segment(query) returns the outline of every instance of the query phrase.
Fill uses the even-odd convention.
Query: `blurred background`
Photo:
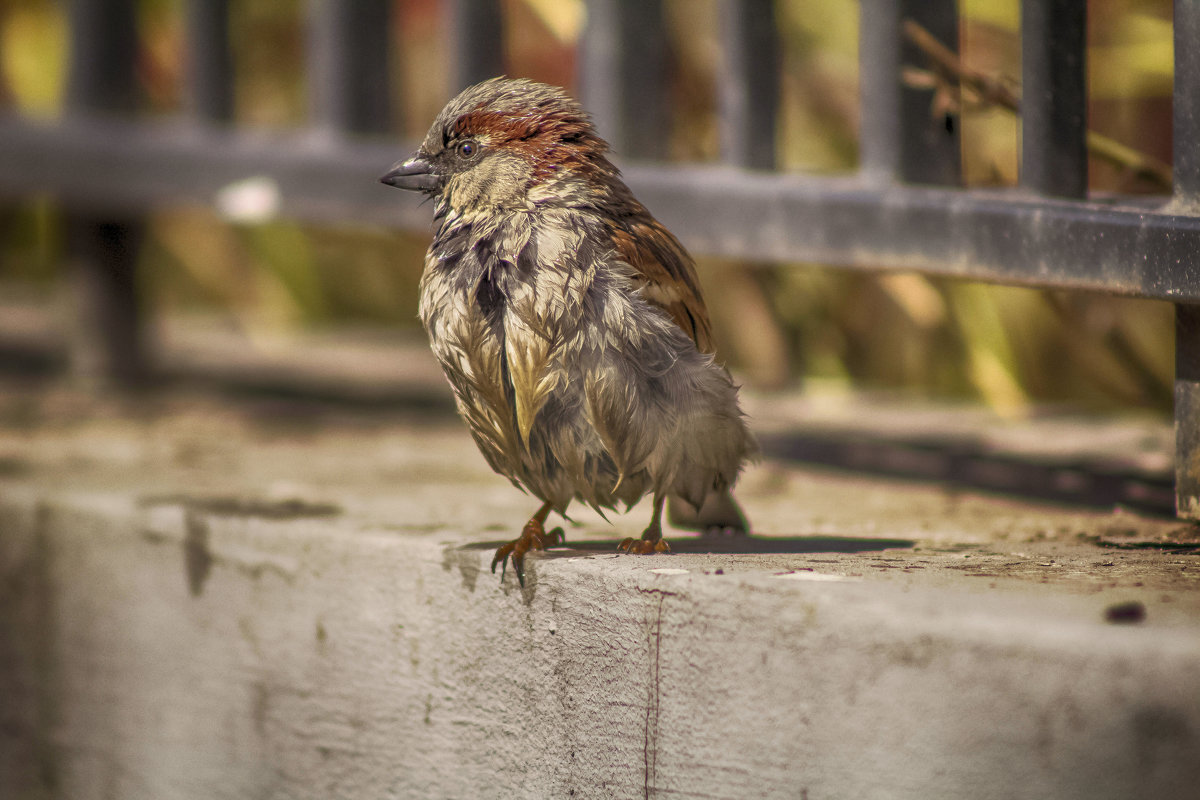
[[[834,392],[863,390],[978,401],[1006,415],[1020,416],[1048,405],[1093,411],[1136,408],[1169,414],[1173,373],[1173,311],[1166,303],[985,285],[906,274],[844,271],[813,264],[753,265],[701,259],[700,268],[723,357],[748,385],[765,391],[807,385]],[[323,332],[420,337],[416,293],[427,237],[362,225],[318,228],[278,219],[260,223],[231,222],[204,208],[169,208],[151,215],[138,266],[138,290],[159,318],[188,318],[244,336],[252,348]],[[777,14],[784,50],[777,160],[784,170],[830,173],[850,171],[857,165],[857,4],[843,0],[779,0]],[[1088,4],[1089,124],[1092,130],[1169,163],[1171,150],[1172,33],[1170,0],[1094,0]],[[264,128],[298,127],[306,118],[304,1],[300,0],[234,0],[230,5],[236,124]],[[671,46],[668,61],[673,102],[669,158],[680,163],[718,159],[716,96],[718,0],[665,0]],[[0,0],[0,102],[5,112],[50,119],[63,113],[69,49],[64,1]],[[393,18],[393,130],[397,144],[418,140],[452,92],[446,10],[438,0],[395,0]],[[0,315],[55,307],[64,278],[64,213],[48,196],[0,206]],[[575,88],[576,46],[586,15],[584,0],[504,0],[506,73]],[[145,116],[167,118],[181,112],[184,62],[183,0],[140,0],[136,62]],[[965,0],[960,3],[962,55],[965,67],[1015,85],[1020,72],[1018,0]],[[964,177],[973,186],[1016,185],[1019,123],[1011,110],[965,101],[960,111]],[[1089,170],[1092,192],[1167,194],[1170,188],[1093,157]]]

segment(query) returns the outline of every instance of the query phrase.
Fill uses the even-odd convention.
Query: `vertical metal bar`
[[[232,120],[234,108],[233,73],[229,27],[229,0],[188,0],[186,9],[185,32],[187,45],[186,60],[187,99],[189,112],[196,119],[225,123]]]
[[[724,0],[721,9],[721,26],[725,66],[718,79],[720,132],[722,160],[727,163],[748,168],[771,169],[776,163],[776,130],[780,85],[780,50],[776,32],[774,0]]]
[[[452,0],[449,4],[449,26],[451,45],[453,92],[458,91],[486,79],[504,74],[504,18],[499,0]]]
[[[718,107],[721,156],[726,164],[751,169],[774,169],[777,161],[777,126],[780,86],[780,50],[775,13],[775,0],[721,0],[719,24],[724,64],[718,75]],[[733,309],[742,324],[731,326],[725,343],[733,349],[750,377],[760,386],[783,387],[791,375],[787,342],[770,312],[771,302],[760,276],[770,271],[774,265],[742,260],[730,260],[720,272],[719,283],[724,307]]]
[[[1195,0],[1176,0],[1174,7],[1174,57],[1175,61],[1173,118],[1174,162],[1173,169],[1174,203],[1180,210],[1195,213],[1200,209],[1200,47],[1200,3]],[[1176,309],[1175,341],[1176,353],[1174,403],[1176,442],[1176,504],[1178,516],[1200,520],[1200,305],[1177,304]]]
[[[901,172],[900,124],[901,118],[901,0],[862,0],[859,41],[860,103],[860,173],[869,180],[887,182],[899,179]]]
[[[76,314],[71,333],[71,368],[76,375],[89,381],[110,382],[118,386],[129,387],[144,383],[150,376],[149,361],[143,323],[144,314],[138,291],[137,256],[146,231],[143,222],[112,221],[69,214],[66,225],[67,247]]]
[[[311,109],[310,118],[317,127],[332,132],[378,133],[388,131],[391,126],[388,50],[391,13],[391,3],[386,0],[310,0],[308,69]]]
[[[130,387],[150,377],[150,359],[143,333],[143,310],[137,293],[136,258],[145,225],[140,221],[115,220],[72,213],[64,215],[74,308],[78,322],[70,337],[70,363],[76,376]],[[138,46],[135,0],[73,0],[69,12],[71,62],[68,69],[67,108],[69,113],[127,113],[137,108],[138,92],[135,70]]]
[[[1175,306],[1176,320],[1175,330],[1176,344],[1175,385],[1174,392],[1176,449],[1176,508],[1179,516],[1191,519],[1200,519],[1200,306],[1179,303]]]
[[[1022,64],[1021,137],[1021,185],[1043,194],[1072,198],[1085,198],[1087,191],[1086,108],[1085,52],[1086,48],[1086,0],[1023,0],[1021,6]]]
[[[956,185],[961,183],[960,123],[957,118],[934,116],[932,105],[933,95],[929,90],[906,88],[901,93],[901,178],[906,181],[931,184]],[[959,46],[959,30],[956,0],[901,0],[902,21],[910,19],[921,25],[946,46],[957,53]],[[913,44],[906,42],[901,47],[902,63],[918,65],[925,63],[925,58]]]
[[[70,54],[66,95],[66,107],[71,111],[123,113],[134,110],[138,100],[135,73],[138,43],[136,24],[136,0],[73,0],[69,8]]]
[[[595,119],[599,131],[619,155],[661,160],[667,153],[670,117],[667,99],[667,38],[664,24],[662,0],[589,0],[587,7],[587,20],[580,48],[580,93],[584,103]]]
[[[951,50],[958,50],[958,16],[956,0],[864,0],[861,7],[860,62],[860,102],[862,110],[861,155],[861,173],[870,180],[900,180],[918,183],[953,185],[961,183],[961,159],[958,119],[933,116],[932,91],[903,86],[904,66],[925,67],[928,61],[917,48],[903,39],[902,28],[906,19],[918,23]]]
[[[1200,208],[1200,3],[1195,0],[1174,0],[1174,58],[1175,62],[1173,104],[1173,176],[1175,200],[1178,205],[1195,209]]]

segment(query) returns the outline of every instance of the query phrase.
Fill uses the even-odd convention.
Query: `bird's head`
[[[450,101],[436,118],[423,143],[412,156],[395,164],[380,180],[389,185],[433,195],[457,212],[527,209],[543,204],[567,204],[583,200],[589,185],[615,177],[616,171],[604,156],[608,148],[581,107],[561,89],[523,79],[495,78],[468,88]]]

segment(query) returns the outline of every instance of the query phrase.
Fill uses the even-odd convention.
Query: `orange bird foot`
[[[544,523],[535,516],[527,522],[518,538],[498,548],[491,563],[491,571],[494,575],[497,564],[502,566],[501,580],[503,581],[507,566],[510,559],[522,589],[525,585],[524,560],[529,550],[542,550],[548,547],[561,544],[566,540],[562,527],[557,527],[547,533],[544,528]]]
[[[646,555],[664,553],[670,553],[671,549],[665,539],[649,540],[651,539],[635,539],[629,536],[618,545],[618,549],[631,554]]]

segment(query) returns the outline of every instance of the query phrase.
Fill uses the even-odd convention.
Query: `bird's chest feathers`
[[[566,384],[568,377],[563,358],[565,346],[576,336],[580,315],[595,273],[595,264],[580,260],[580,252],[587,252],[582,236],[572,225],[539,223],[522,213],[505,225],[471,226],[455,236],[439,237],[432,246],[423,283],[421,311],[436,354],[460,396],[460,403],[483,402],[500,418],[509,419],[526,446],[538,415],[554,391]]]

